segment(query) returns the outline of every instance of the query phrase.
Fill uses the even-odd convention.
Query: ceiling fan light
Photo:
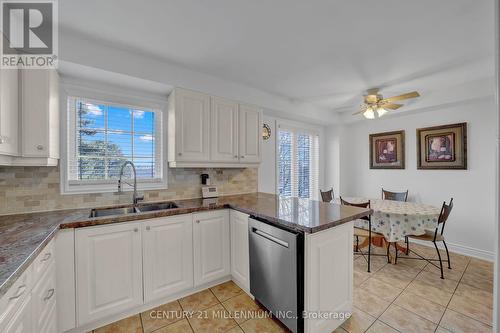
[[[387,110],[381,107],[380,106],[377,110],[378,117],[381,117],[388,112]]]
[[[367,109],[363,114],[365,118],[369,119],[373,119],[375,118],[375,114],[372,108],[367,108]]]

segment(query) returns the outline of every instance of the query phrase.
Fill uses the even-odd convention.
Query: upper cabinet
[[[0,165],[41,166],[56,166],[59,158],[59,79],[56,70],[32,69],[14,70],[10,69],[0,70]]]
[[[257,167],[261,159],[261,146],[262,110],[256,106],[243,104],[237,102],[184,89],[176,88],[169,98],[168,129],[169,163],[170,167]]]

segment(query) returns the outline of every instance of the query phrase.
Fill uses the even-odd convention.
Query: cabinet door
[[[12,333],[28,333],[35,332],[33,328],[32,302],[31,296],[32,295],[28,295],[26,299],[14,316],[11,321],[7,326],[5,332]]]
[[[18,101],[19,97],[18,93],[19,77],[19,71],[12,69],[1,69],[0,72],[0,154],[11,155],[18,155],[19,151],[18,125],[19,111],[19,105]]]
[[[140,223],[121,223],[120,224],[96,227],[81,228],[76,231],[76,277],[78,326],[112,314],[115,314],[143,303],[142,290],[142,257]]]
[[[231,209],[230,214],[231,247],[231,276],[237,281],[241,287],[247,291],[249,291],[249,246],[248,223],[248,215]]]
[[[146,302],[167,296],[193,287],[192,214],[172,217],[155,219],[147,222],[143,225],[144,275],[144,293]]]
[[[260,162],[261,158],[262,127],[262,111],[257,107],[249,105],[240,104],[239,109],[239,155],[241,163],[255,163]]]
[[[238,104],[234,102],[217,97],[212,97],[211,118],[211,161],[218,162],[238,162]]]
[[[47,321],[55,320],[55,318],[50,317],[53,309],[56,305],[56,277],[55,264],[53,261],[52,263],[45,273],[41,276],[32,292],[34,321],[34,327],[37,332],[41,332],[43,327],[47,325]]]
[[[194,252],[194,282],[196,286],[211,282],[219,278],[225,277],[230,274],[229,215],[227,210],[220,210],[210,212],[195,214],[193,216],[194,223],[193,228]]]
[[[209,161],[209,149],[210,111],[210,96],[201,93],[180,89],[175,90],[175,111],[176,133],[175,137],[176,147],[176,153],[175,160],[180,161]]]

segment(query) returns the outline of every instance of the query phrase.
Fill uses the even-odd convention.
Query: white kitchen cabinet
[[[18,92],[19,82],[19,70],[11,69],[0,69],[0,155],[4,155],[17,156],[19,153],[18,121],[19,115],[19,96]]]
[[[153,219],[143,223],[143,248],[144,292],[145,302],[163,298],[181,291],[189,289],[193,287],[193,255],[192,224],[192,214]]]
[[[33,323],[35,332],[42,332],[46,326],[50,326],[47,323],[52,321],[57,323],[54,310],[56,306],[56,277],[55,262],[51,264],[37,282],[37,284],[33,289],[32,293],[33,311],[34,314],[33,319]]]
[[[228,210],[218,210],[201,213],[193,214],[194,268],[194,283],[195,287],[230,275],[230,245],[229,222],[229,214]]]
[[[242,163],[257,163],[261,161],[262,139],[262,110],[254,105],[239,104],[239,158]]]
[[[218,97],[212,97],[211,112],[211,162],[229,162],[233,163],[239,161],[238,148],[238,103]]]
[[[143,303],[142,272],[142,255],[141,222],[121,223],[103,226],[83,228],[76,230],[76,288],[77,310],[77,324],[81,325],[109,315],[116,314]]]
[[[22,156],[24,159],[19,163],[42,165],[57,165],[57,161],[59,157],[59,112],[58,75],[55,70],[45,70],[33,69],[31,70],[21,70],[21,87],[22,121],[21,126],[22,140]]]
[[[7,326],[4,332],[27,333],[35,332],[38,333],[38,331],[34,329],[33,318],[32,303],[32,299],[31,295],[28,295],[21,306]]]
[[[199,162],[208,161],[210,157],[209,144],[210,137],[209,133],[210,129],[210,96],[208,95],[184,89],[176,89],[169,98],[168,127],[169,162]]]
[[[249,215],[234,210],[230,210],[230,215],[231,250],[231,275],[238,285],[248,293],[250,289],[249,272],[249,246],[248,223]]]

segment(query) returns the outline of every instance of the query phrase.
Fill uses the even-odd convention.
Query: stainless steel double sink
[[[118,215],[125,215],[138,213],[155,211],[172,209],[179,208],[175,202],[163,202],[159,203],[143,204],[139,205],[130,207],[110,208],[96,208],[92,209],[90,214],[90,218]]]

